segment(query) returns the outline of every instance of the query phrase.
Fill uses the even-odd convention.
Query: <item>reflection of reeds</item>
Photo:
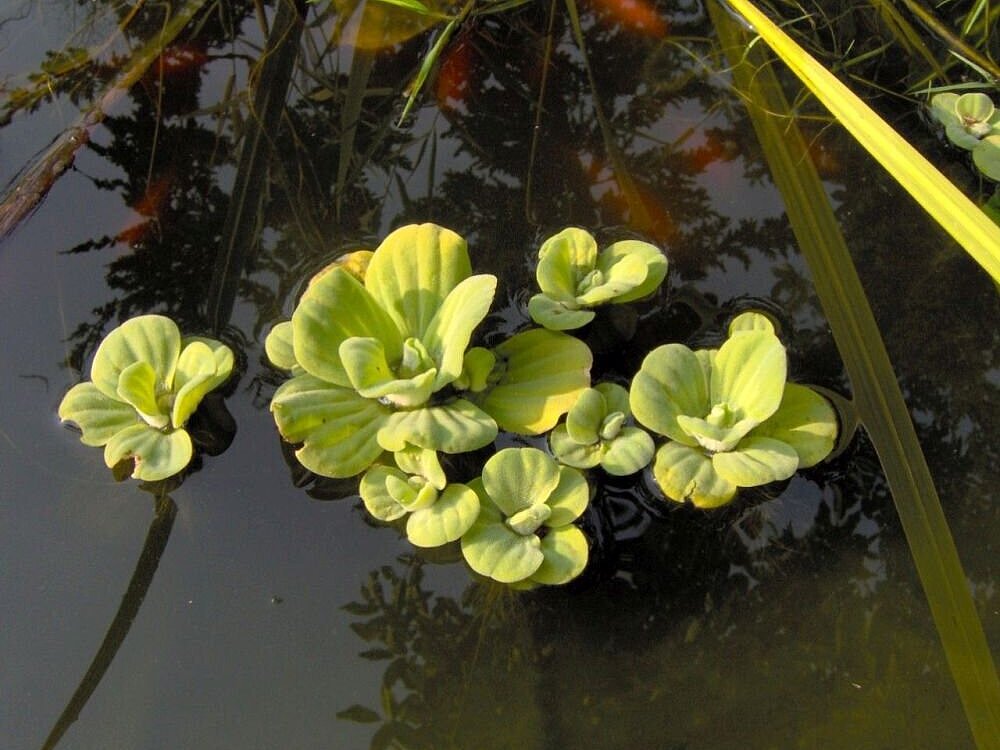
[[[207,0],[189,0],[164,25],[161,32],[138,49],[116,79],[90,108],[83,113],[76,123],[62,132],[46,151],[25,168],[13,182],[0,201],[0,240],[8,234],[38,206],[58,179],[72,164],[77,150],[89,141],[91,131],[104,120],[107,113],[143,76],[164,50],[180,33],[205,4]]]
[[[251,113],[247,123],[236,176],[208,295],[207,317],[213,331],[218,332],[228,323],[235,301],[239,279],[257,244],[257,234],[261,226],[260,213],[264,192],[261,188],[266,171],[273,138],[278,129],[299,48],[306,6],[305,0],[280,0],[260,64]]]
[[[54,748],[70,726],[76,721],[92,694],[98,686],[129,632],[151,583],[170,536],[178,507],[170,497],[163,495],[156,498],[155,516],[149,527],[142,551],[118,610],[108,629],[101,645],[83,678],[50,732],[43,746],[43,750]]]
[[[1000,684],[955,545],[884,344],[823,185],[816,172],[779,83],[760,46],[746,50],[746,37],[731,19],[714,4],[709,7],[720,38],[731,54],[734,81],[747,99],[749,113],[776,184],[783,197],[791,225],[815,281],[816,290],[852,383],[858,413],[877,451],[961,699],[978,747],[995,748],[1000,737]]]

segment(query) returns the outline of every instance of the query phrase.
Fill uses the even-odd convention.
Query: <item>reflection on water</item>
[[[594,378],[627,382],[647,351],[667,340],[709,346],[734,310],[767,304],[782,324],[794,379],[849,393],[841,364],[738,98],[718,70],[706,17],[696,3],[645,3],[670,20],[665,41],[610,12],[604,2],[581,5],[595,93],[563,14],[535,3],[466,24],[405,127],[395,127],[408,83],[429,43],[425,32],[378,50],[331,45],[335,29],[360,22],[347,4],[309,9],[284,112],[268,125],[246,242],[253,264],[235,282],[236,301],[222,337],[239,352],[245,372],[227,402],[240,430],[231,447],[173,492],[178,517],[144,602],[94,693],[60,744],[65,747],[525,748],[966,747],[971,741],[876,458],[863,435],[838,459],[710,514],[663,503],[644,482],[594,476],[598,491],[583,524],[594,545],[590,569],[567,589],[513,594],[469,577],[456,554],[415,555],[392,530],[367,523],[352,487],[311,477],[284,457],[265,406],[280,377],[264,364],[262,340],[272,324],[288,315],[309,275],[342,251],[370,246],[392,226],[432,220],[469,236],[475,267],[503,279],[482,340],[526,328],[532,252],[554,229],[577,223],[603,237],[634,233],[663,245],[673,265],[668,287],[629,316],[609,315],[584,335],[596,354]],[[98,458],[55,425],[55,406],[106,331],[126,317],[147,312],[170,314],[184,330],[209,332],[210,279],[254,111],[247,85],[267,38],[252,3],[213,4],[107,116],[36,214],[0,247],[0,317],[3,333],[0,469],[3,473],[0,592],[11,606],[0,640],[3,655],[1,731],[13,748],[41,747],[113,623],[152,518],[135,485],[114,485]],[[993,540],[996,534],[998,336],[996,295],[987,282],[833,130],[816,130],[817,153],[911,407],[992,644],[1000,639]],[[6,158],[26,163],[32,154],[10,152],[8,136],[42,122],[56,134],[109,80],[120,55],[162,24],[162,8],[139,10],[120,33],[130,5],[98,1],[74,20],[91,35],[45,95],[26,78],[44,59],[22,64],[3,88],[35,90],[34,111],[13,111],[0,132]],[[6,28],[38,24],[38,6],[26,5],[26,18]],[[595,115],[595,96],[609,122],[603,131]]]

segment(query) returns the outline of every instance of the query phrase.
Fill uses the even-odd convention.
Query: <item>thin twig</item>
[[[0,200],[0,239],[4,238],[35,210],[61,175],[71,166],[79,149],[89,141],[93,129],[105,119],[107,113],[142,77],[148,69],[205,4],[207,0],[190,0],[169,21],[159,35],[142,46],[133,56],[131,62],[91,108],[82,114],[75,124],[63,131],[44,152],[22,171]]]

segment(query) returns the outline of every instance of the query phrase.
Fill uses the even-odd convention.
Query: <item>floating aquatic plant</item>
[[[168,318],[157,315],[144,315],[129,320],[110,332],[97,348],[91,368],[91,381],[77,384],[63,398],[58,411],[61,420],[75,422],[82,430],[81,443],[105,447],[104,456],[108,468],[129,460],[135,462],[130,476],[145,481],[157,481],[179,473],[189,464],[193,453],[192,439],[184,427],[206,394],[221,385],[231,374],[234,360],[232,351],[219,341],[200,337],[182,337],[175,323]]]
[[[498,581],[530,587],[536,584],[563,584],[578,576],[585,568],[589,554],[586,537],[573,523],[584,511],[589,501],[589,487],[582,473],[573,468],[558,465],[550,456],[535,448],[508,448],[500,451],[485,463],[481,477],[468,484],[479,497],[480,512],[473,526],[461,539],[462,554],[474,571]]]
[[[934,95],[931,100],[931,110],[936,118],[945,128],[945,133],[951,143],[972,153],[974,163],[983,174],[993,180],[1000,181],[1000,113],[989,96],[981,92],[971,92],[959,95],[951,91]]]
[[[490,351],[494,363],[482,391],[471,396],[506,431],[527,435],[537,435],[551,429],[590,385],[590,373],[593,357],[589,347],[581,341],[567,334],[543,329],[530,329],[509,338]]]
[[[530,299],[528,309],[534,322],[552,330],[569,330],[579,328],[590,322],[595,316],[594,307],[606,304],[634,301],[650,294],[661,284],[666,275],[668,263],[666,257],[652,244],[635,240],[618,241],[599,252],[595,238],[585,230],[570,227],[547,239],[539,250],[536,278],[541,291]]]
[[[377,519],[390,522],[406,517],[406,533],[410,542],[419,547],[435,547],[457,540],[472,526],[479,514],[480,506],[478,496],[467,485],[456,483],[448,484],[436,453],[426,449],[411,448],[393,454],[397,467],[378,464],[368,469],[360,483],[360,494],[368,511]]]
[[[678,502],[689,500],[699,507],[715,507],[731,501],[740,487],[752,487],[791,477],[797,469],[814,465],[832,452],[837,432],[836,414],[827,400],[807,387],[786,382],[787,369],[786,352],[768,320],[758,313],[743,313],[731,324],[729,337],[718,350],[692,350],[678,343],[660,346],[647,355],[630,388],[630,402],[636,421],[669,440],[657,451],[653,469],[655,480],[666,496]]]
[[[652,438],[643,430],[626,423],[631,415],[628,392],[621,386],[611,383],[601,383],[584,391],[568,413],[565,423],[558,425],[551,433],[549,439],[552,452],[560,463],[582,469],[588,469],[599,465],[610,474],[620,476],[629,475],[645,467],[652,460],[655,448]]]
[[[274,327],[265,345],[275,365],[291,370],[294,376],[277,390],[270,405],[280,432],[287,441],[303,444],[296,454],[303,466],[325,477],[349,477],[365,471],[386,450],[396,452],[412,447],[450,453],[473,450],[489,444],[498,433],[495,420],[468,400],[442,391],[462,375],[471,334],[488,312],[495,292],[496,278],[491,275],[472,275],[466,243],[458,234],[433,224],[408,225],[392,232],[370,256],[329,267],[313,278],[288,323]]]

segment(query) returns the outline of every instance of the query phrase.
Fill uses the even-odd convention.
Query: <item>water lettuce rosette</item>
[[[491,275],[473,275],[465,240],[450,230],[431,224],[408,225],[392,232],[359,268],[339,263],[314,276],[289,321],[272,329],[265,346],[275,365],[292,371],[293,377],[278,389],[270,405],[280,433],[289,442],[302,444],[295,454],[305,467],[327,477],[351,477],[369,468],[384,451],[400,452],[410,447],[456,454],[488,445],[497,435],[497,424],[489,414],[448,388],[462,373],[472,332],[488,312],[495,292],[496,278]]]
[[[367,510],[378,520],[391,522],[406,518],[405,530],[410,542],[419,547],[435,547],[457,540],[468,531],[478,517],[480,506],[477,494],[464,484],[448,482],[435,452],[412,447],[394,454],[395,466],[377,464],[369,468],[360,482],[360,494]]]
[[[636,472],[648,465],[653,458],[655,447],[652,439],[645,431],[627,423],[631,415],[628,391],[615,383],[600,383],[583,392],[568,413],[565,422],[557,426],[548,437],[551,449],[558,462],[581,469],[588,469],[600,465],[607,473],[618,476],[625,476]]]
[[[63,398],[58,411],[61,420],[75,422],[82,430],[81,443],[105,447],[104,458],[109,468],[131,459],[134,464],[131,477],[146,481],[157,481],[179,473],[187,466],[193,455],[192,440],[184,427],[206,394],[225,382],[231,374],[234,361],[232,350],[220,342],[204,337],[182,337],[175,323],[161,315],[144,315],[129,320],[110,332],[97,348],[91,368],[91,381],[75,385]]]
[[[962,94],[943,92],[932,97],[930,103],[932,115],[945,127],[946,136],[951,143],[972,153],[974,163],[983,174],[993,180],[1000,181],[1000,112],[987,94],[980,92],[970,92]]]
[[[700,507],[716,507],[731,501],[740,487],[752,487],[791,477],[797,469],[815,465],[832,451],[837,433],[836,414],[828,401],[810,388],[787,382],[787,359],[785,349],[765,316],[745,312],[730,326],[730,336],[718,350],[692,350],[676,342],[658,347],[646,357],[630,388],[630,402],[636,421],[669,440],[657,451],[653,467],[654,479],[667,497],[679,503],[688,500]]]
[[[592,308],[606,304],[617,304],[637,300],[650,294],[661,284],[666,275],[668,263],[662,252],[651,244],[635,240],[625,240],[614,243],[599,252],[596,240],[589,232],[572,226],[547,239],[539,249],[536,279],[541,291],[530,299],[528,307],[530,316],[538,324],[552,330],[569,330],[579,328],[593,320],[595,313]]]
[[[468,484],[480,500],[480,514],[461,542],[463,556],[474,571],[500,582],[528,587],[538,584],[563,584],[578,576],[586,566],[589,550],[585,534],[572,523],[585,511],[589,500],[589,488],[583,473],[573,468],[559,465],[549,456],[536,448],[505,448],[486,461],[481,477]]]

